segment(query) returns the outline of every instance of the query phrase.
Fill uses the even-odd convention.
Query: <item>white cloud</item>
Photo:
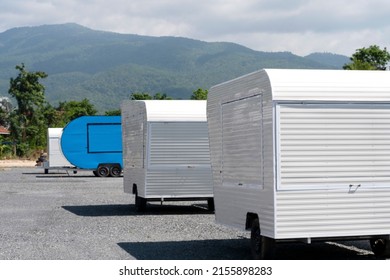
[[[182,0],[110,0],[85,0],[81,1],[71,0],[2,0],[0,12],[0,32],[13,27],[73,22],[95,29],[115,32],[157,36],[180,36],[209,41],[228,41],[244,45],[256,50],[273,51],[291,51],[297,54],[304,55],[314,51],[325,52],[332,52],[350,55],[358,48],[376,44],[382,47],[389,46],[390,24],[388,13],[390,9],[390,0],[326,0],[247,0],[243,1],[233,0],[200,0],[196,1]]]

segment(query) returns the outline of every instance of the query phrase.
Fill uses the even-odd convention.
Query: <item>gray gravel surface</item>
[[[134,259],[147,260],[163,259],[170,260],[180,259],[185,260],[240,260],[251,259],[249,247],[248,233],[215,224],[214,213],[208,211],[206,202],[173,202],[149,204],[145,213],[136,213],[134,205],[134,196],[123,192],[123,178],[97,178],[89,171],[82,171],[75,174],[52,170],[50,174],[44,174],[41,168],[6,168],[0,170],[0,259],[5,260],[118,260]],[[367,241],[350,241],[348,242],[321,242],[310,244],[297,243],[277,244],[275,259],[375,259]]]

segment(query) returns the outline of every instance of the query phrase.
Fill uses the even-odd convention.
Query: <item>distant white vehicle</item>
[[[251,247],[254,258],[263,258],[269,256],[276,241],[300,240],[309,243],[318,240],[347,239],[369,239],[375,256],[390,257],[390,71],[300,70],[290,70],[266,69],[214,86],[209,90],[207,110],[213,177],[216,221],[224,225],[251,230]]]
[[[209,209],[214,210],[212,181],[208,134],[206,115],[206,101],[182,100],[160,100],[132,101],[128,100],[122,103],[121,109],[122,113],[122,128],[124,176],[124,192],[135,194],[136,208],[141,212],[146,206],[147,201],[192,200],[207,200]]]
[[[47,158],[42,163],[42,167],[44,168],[45,174],[48,174],[50,169],[54,169],[56,170],[65,168],[66,169],[75,168],[66,158],[63,153],[61,149],[61,139],[63,128],[48,128],[47,149]]]

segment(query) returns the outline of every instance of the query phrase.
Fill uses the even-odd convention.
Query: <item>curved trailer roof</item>
[[[263,80],[261,84],[265,87],[262,88],[263,94],[271,94],[271,100],[280,101],[318,101],[341,102],[347,101],[356,102],[363,102],[367,101],[374,102],[390,102],[390,71],[338,70],[289,69],[264,69],[243,76],[233,80],[222,83],[211,88],[220,88],[224,86],[230,87],[232,81],[239,79],[245,84],[246,80],[252,80],[257,78]]]
[[[145,110],[146,120],[154,122],[175,121],[207,121],[206,114],[206,100],[141,100],[139,101],[127,100],[123,101],[124,105],[128,102],[130,105],[135,107],[144,106]]]

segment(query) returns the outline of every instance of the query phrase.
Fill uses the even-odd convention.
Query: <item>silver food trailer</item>
[[[351,239],[366,239],[370,241],[373,252],[379,257],[389,257],[390,251],[390,71],[304,70],[294,70],[264,69],[212,87],[209,92],[207,110],[213,178],[216,221],[221,224],[251,231],[251,250],[254,258],[265,258],[272,252],[276,241],[293,241],[300,240],[309,243],[316,240]]]
[[[206,111],[206,101],[182,100],[160,100],[132,101],[128,100],[123,102],[121,106],[122,118],[122,129],[124,176],[124,192],[135,194],[136,209],[140,211],[144,210],[148,201],[191,200],[207,200],[209,209],[213,211],[213,192]]]

